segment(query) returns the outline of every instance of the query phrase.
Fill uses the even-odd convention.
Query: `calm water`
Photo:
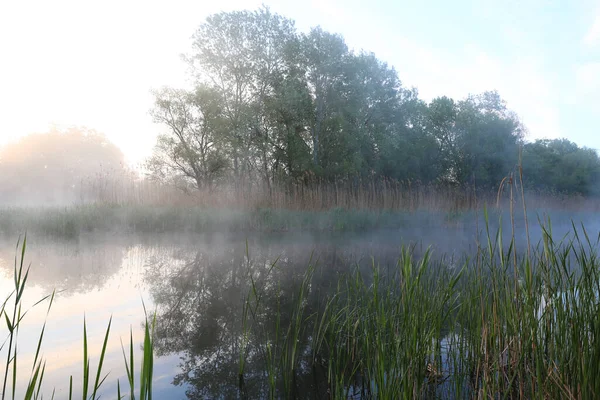
[[[138,351],[135,363],[138,370],[141,359],[139,351],[143,336],[143,300],[148,309],[157,311],[157,334],[154,378],[155,398],[237,398],[239,341],[242,327],[244,301],[250,289],[249,270],[264,295],[262,299],[266,336],[277,309],[290,315],[296,289],[311,261],[318,265],[307,301],[306,315],[315,311],[326,294],[335,287],[340,275],[349,271],[352,265],[371,266],[373,257],[382,268],[395,265],[403,244],[413,244],[418,254],[431,244],[436,255],[446,254],[446,259],[473,251],[474,233],[460,229],[441,227],[437,230],[420,231],[414,228],[409,234],[391,231],[365,235],[266,235],[249,237],[229,235],[166,237],[115,237],[91,236],[68,242],[55,242],[39,238],[30,238],[26,258],[32,265],[25,302],[31,304],[56,289],[60,291],[47,319],[47,326],[42,350],[47,363],[44,385],[46,394],[56,389],[56,398],[65,398],[70,375],[77,383],[82,377],[83,318],[85,314],[94,375],[108,319],[113,318],[104,371],[110,373],[103,387],[106,399],[116,396],[116,380],[127,381],[120,340],[127,346],[131,328]],[[22,386],[26,383],[47,307],[44,303],[34,308],[26,317],[19,333],[19,360]],[[260,398],[264,392],[264,365],[259,348],[249,345],[245,381],[250,398]],[[0,249],[0,294],[9,293],[13,286],[12,273],[16,242],[5,240]],[[306,398],[317,389],[306,364],[301,363],[297,385],[306,389]],[[300,348],[308,354],[309,348]]]

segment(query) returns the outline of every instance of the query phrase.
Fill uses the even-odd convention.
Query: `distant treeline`
[[[259,181],[268,187],[274,183],[315,179],[335,181],[341,177],[382,178],[431,184],[469,185],[485,189],[497,188],[502,179],[521,164],[527,188],[562,193],[595,194],[600,170],[600,161],[595,151],[580,147],[566,140],[540,140],[533,143],[525,142],[526,129],[496,92],[488,92],[457,101],[446,97],[439,97],[428,103],[419,98],[416,90],[403,87],[396,71],[370,53],[351,51],[341,36],[327,32],[318,27],[305,34],[297,32],[291,20],[262,8],[256,11],[223,12],[208,17],[195,33],[191,52],[185,57],[190,66],[195,86],[193,90],[165,88],[157,90],[153,118],[166,127],[147,166],[155,179],[171,181],[175,179],[196,188],[206,188],[224,181],[240,184],[250,181]]]

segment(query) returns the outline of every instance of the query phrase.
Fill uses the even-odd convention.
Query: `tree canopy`
[[[497,92],[491,91],[456,100],[444,96],[426,102],[419,98],[417,89],[404,87],[396,71],[373,54],[350,50],[342,37],[316,27],[305,33],[297,32],[293,21],[264,8],[253,11],[222,12],[208,17],[194,34],[191,52],[185,57],[191,68],[194,86],[192,90],[164,88],[155,92],[156,102],[151,114],[165,129],[148,164],[152,176],[159,179],[178,179],[197,189],[208,188],[221,181],[241,185],[260,183],[267,186],[316,178],[327,181],[362,178],[407,181],[429,184],[473,185],[485,189],[497,188],[501,180],[516,168],[523,145],[523,161],[529,186],[569,192],[590,193],[597,178],[598,156],[591,150],[576,148],[559,150],[566,145],[564,141],[525,143],[525,128]],[[561,158],[560,163],[552,162],[552,156]]]
[[[583,195],[600,195],[598,184],[600,180],[600,160],[596,151],[588,148],[582,148],[567,139],[557,139],[555,140],[537,140],[532,143],[525,144],[523,151],[523,168],[526,175],[528,185],[532,188],[550,192],[569,193],[575,193]]]

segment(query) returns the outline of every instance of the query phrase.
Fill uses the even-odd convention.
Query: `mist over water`
[[[599,88],[600,64],[587,60],[600,42],[600,15],[588,5],[549,7],[547,15],[532,8],[451,3],[426,8],[370,4],[367,8],[329,1],[264,5],[253,10],[225,1],[212,5],[148,5],[119,8],[52,4],[37,21],[25,7],[8,10],[14,38],[3,53],[14,67],[0,73],[0,96],[7,114],[0,132],[0,336],[1,400],[12,384],[22,399],[43,364],[43,397],[68,398],[70,376],[77,397],[104,358],[102,398],[112,398],[134,380],[141,400],[146,384],[155,399],[274,399],[517,398],[597,397],[600,392],[600,154],[592,129],[590,89]],[[53,119],[59,122],[44,132],[25,132]],[[569,79],[554,86],[548,82],[566,71]],[[91,376],[85,361],[90,347]],[[176,51],[184,63],[175,69]],[[136,376],[126,368],[129,355]],[[554,54],[561,62],[542,62]],[[445,36],[456,25],[465,29]]]
[[[231,398],[238,391],[236,349],[234,343],[241,333],[243,304],[250,290],[249,270],[264,291],[264,305],[273,312],[278,306],[284,315],[293,304],[295,293],[309,265],[317,265],[306,309],[308,314],[317,311],[328,294],[333,292],[340,278],[359,267],[367,275],[375,265],[383,271],[394,269],[404,245],[413,249],[416,258],[423,256],[429,247],[436,268],[460,268],[466,259],[474,257],[477,250],[476,232],[479,228],[481,246],[486,228],[482,213],[471,214],[433,226],[431,222],[421,223],[415,218],[407,227],[355,233],[224,233],[173,235],[123,235],[87,234],[68,241],[30,234],[26,259],[32,264],[27,301],[27,305],[57,289],[56,302],[48,318],[48,327],[43,346],[45,356],[52,367],[47,370],[44,385],[48,388],[55,387],[60,395],[68,388],[68,377],[81,375],[80,349],[82,341],[82,322],[85,314],[93,357],[97,357],[108,320],[112,314],[113,324],[105,365],[112,377],[102,389],[107,394],[115,393],[116,378],[125,379],[120,340],[127,339],[131,327],[136,344],[142,341],[143,300],[148,310],[157,310],[155,378],[155,395],[161,398],[201,398]],[[33,355],[37,335],[45,317],[45,309],[34,309],[27,317],[27,329],[22,330],[24,362]],[[0,289],[11,288],[15,241],[4,237],[0,249]],[[266,391],[260,373],[264,366],[260,358],[249,352],[246,377],[247,390],[260,398]],[[572,230],[571,220],[563,214],[553,216],[552,229],[558,239]],[[527,246],[522,217],[515,217],[517,250],[522,255]],[[320,390],[308,371],[299,371],[298,383],[314,389],[303,394],[308,399]],[[577,225],[583,221],[592,240],[599,234],[591,213],[572,220]],[[502,215],[502,230],[506,248],[511,234],[511,222],[508,215]],[[533,245],[539,242],[542,230],[535,221],[531,221],[530,237]],[[490,210],[489,230],[494,238],[498,227],[499,214]]]

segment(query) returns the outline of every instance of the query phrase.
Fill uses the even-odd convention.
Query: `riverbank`
[[[514,220],[517,235],[524,234],[525,221],[523,213],[517,212],[510,218],[508,206],[499,208],[492,205],[486,209],[457,211],[422,209],[413,210],[363,209],[334,208],[322,211],[296,210],[277,208],[234,209],[190,206],[162,206],[90,204],[64,207],[0,207],[0,235],[11,240],[24,232],[52,239],[74,239],[87,234],[190,234],[235,233],[250,235],[256,233],[312,233],[316,234],[353,233],[365,233],[377,231],[429,230],[441,228],[452,228],[459,231],[483,231],[485,210],[494,229],[501,218],[505,231]],[[570,230],[573,221],[576,225],[583,221],[590,230],[596,229],[595,213],[584,210],[580,211],[566,209],[536,208],[532,206],[529,210],[529,221],[536,225],[538,220],[550,216],[555,227],[560,227],[560,232]],[[535,237],[542,237],[539,228]]]
[[[273,232],[357,232],[373,230],[404,228],[414,226],[431,227],[443,224],[465,224],[473,219],[475,212],[414,211],[360,210],[338,208],[326,211],[297,211],[282,209],[257,208],[252,210],[220,209],[193,207],[84,205],[84,206],[35,208],[15,207],[0,209],[0,234],[9,237],[15,237],[24,231],[44,236],[69,239],[88,233],[127,233],[146,234],[256,232],[266,233]]]

